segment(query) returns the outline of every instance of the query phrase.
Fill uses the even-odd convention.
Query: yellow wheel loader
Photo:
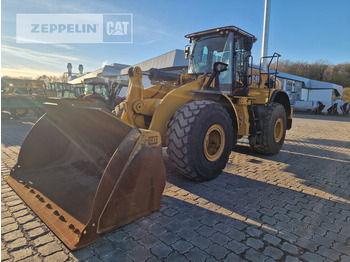
[[[292,110],[288,96],[282,89],[277,77],[277,71],[270,70],[271,64],[276,57],[276,65],[280,55],[276,53],[270,57],[267,71],[263,71],[261,67],[254,67],[252,61],[251,50],[253,43],[257,40],[254,36],[234,26],[229,26],[186,35],[192,46],[185,49],[185,56],[189,58],[188,73],[179,75],[152,69],[148,72],[142,72],[139,67],[129,69],[129,85],[126,100],[115,109],[116,115],[120,116],[123,121],[139,128],[158,131],[161,135],[162,145],[167,147],[170,163],[177,172],[193,180],[207,180],[212,179],[219,175],[226,164],[234,144],[243,136],[248,136],[250,145],[255,151],[269,155],[277,154],[283,145],[287,129],[291,129],[292,121]],[[151,81],[160,83],[144,90],[142,83],[142,75],[148,75]]]
[[[17,162],[6,181],[70,249],[78,249],[96,241],[102,233],[130,222],[159,209],[161,196],[165,185],[165,168],[163,160],[162,146],[167,146],[172,167],[183,175],[194,180],[209,180],[219,175],[225,166],[234,144],[243,136],[249,136],[250,145],[254,150],[266,154],[276,154],[282,147],[287,129],[291,129],[292,113],[288,97],[282,90],[275,74],[252,67],[251,49],[256,37],[234,26],[228,26],[187,35],[193,48],[186,48],[185,55],[189,57],[188,73],[178,75],[154,69],[143,73],[139,67],[130,68],[128,90],[125,102],[118,105],[115,115],[74,100],[59,99],[46,104],[46,113],[33,127],[22,145]],[[155,85],[145,90],[142,84],[142,75],[148,75]]]

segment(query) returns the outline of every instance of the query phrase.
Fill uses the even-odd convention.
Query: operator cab
[[[197,75],[204,74],[212,74],[214,63],[219,62],[227,64],[227,70],[220,73],[218,80],[219,84],[218,87],[220,91],[230,96],[237,95],[242,95],[247,96],[249,89],[249,62],[252,62],[251,49],[253,44],[257,39],[256,37],[250,34],[245,31],[233,26],[219,28],[203,31],[184,36],[192,43],[191,51],[186,47],[185,55],[189,55],[189,62],[188,73]]]
[[[84,91],[85,95],[97,95],[101,96],[104,100],[108,100],[109,96],[109,93],[108,84],[104,82],[89,82],[85,84],[85,89]]]

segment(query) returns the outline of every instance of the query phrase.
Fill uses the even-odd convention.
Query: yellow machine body
[[[177,86],[170,82],[166,82],[162,84],[155,85],[145,90],[142,83],[143,74],[141,68],[136,67],[129,71],[129,85],[126,100],[121,106],[123,110],[122,120],[132,125],[140,128],[158,131],[161,135],[164,147],[167,137],[168,124],[177,110],[189,102],[196,100],[194,90],[202,90],[210,77],[201,76],[194,78],[190,75],[186,74],[180,76],[180,85]],[[280,80],[275,82],[275,88],[271,89],[266,88],[262,83],[267,82],[267,75],[260,75],[258,70],[253,70],[254,79],[260,79],[252,83],[249,89],[248,96],[238,96],[230,97],[224,93],[222,93],[219,101],[235,113],[233,121],[238,125],[238,136],[249,136],[249,117],[248,106],[255,104],[266,105],[270,101],[275,90],[281,90]],[[290,111],[287,117],[292,120],[292,111]],[[148,124],[145,120],[147,116],[152,119]]]

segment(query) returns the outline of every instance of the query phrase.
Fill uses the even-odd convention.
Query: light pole
[[[264,22],[263,32],[262,47],[262,55],[260,56],[264,57],[268,55],[268,44],[269,32],[270,18],[271,0],[265,0]],[[262,68],[265,70],[267,70],[267,60],[265,59],[263,59]]]

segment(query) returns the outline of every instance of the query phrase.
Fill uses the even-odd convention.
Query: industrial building
[[[170,72],[179,73],[188,66],[188,61],[184,57],[184,51],[182,50],[176,49],[166,53],[137,64],[133,65],[133,67],[138,66],[144,71],[146,71],[152,68],[157,68],[166,71]],[[127,75],[130,65],[114,63],[110,65],[105,65],[104,67],[92,72],[86,74],[82,74],[79,76],[69,81],[70,84],[77,84],[81,83],[85,81],[101,81],[106,82],[110,84],[117,80],[123,81],[127,81]],[[145,82],[143,83],[146,88],[150,85],[148,78],[149,77],[145,77]]]
[[[69,83],[72,84],[79,84],[85,81],[97,81],[111,83],[116,80],[119,75],[120,77],[121,71],[121,70],[127,67],[129,67],[129,65],[120,64],[116,63],[112,63],[114,64],[107,65],[95,71],[84,74],[83,73],[75,77],[70,77],[70,79]],[[69,75],[69,70],[68,72],[68,77]]]
[[[293,106],[295,111],[312,111],[316,105],[318,101],[322,102],[325,106],[324,110],[326,111],[332,105],[337,102],[340,107],[343,92],[343,88],[342,86],[331,83],[309,79],[281,72],[278,72],[277,77],[280,82],[281,82],[282,88],[288,95]]]

